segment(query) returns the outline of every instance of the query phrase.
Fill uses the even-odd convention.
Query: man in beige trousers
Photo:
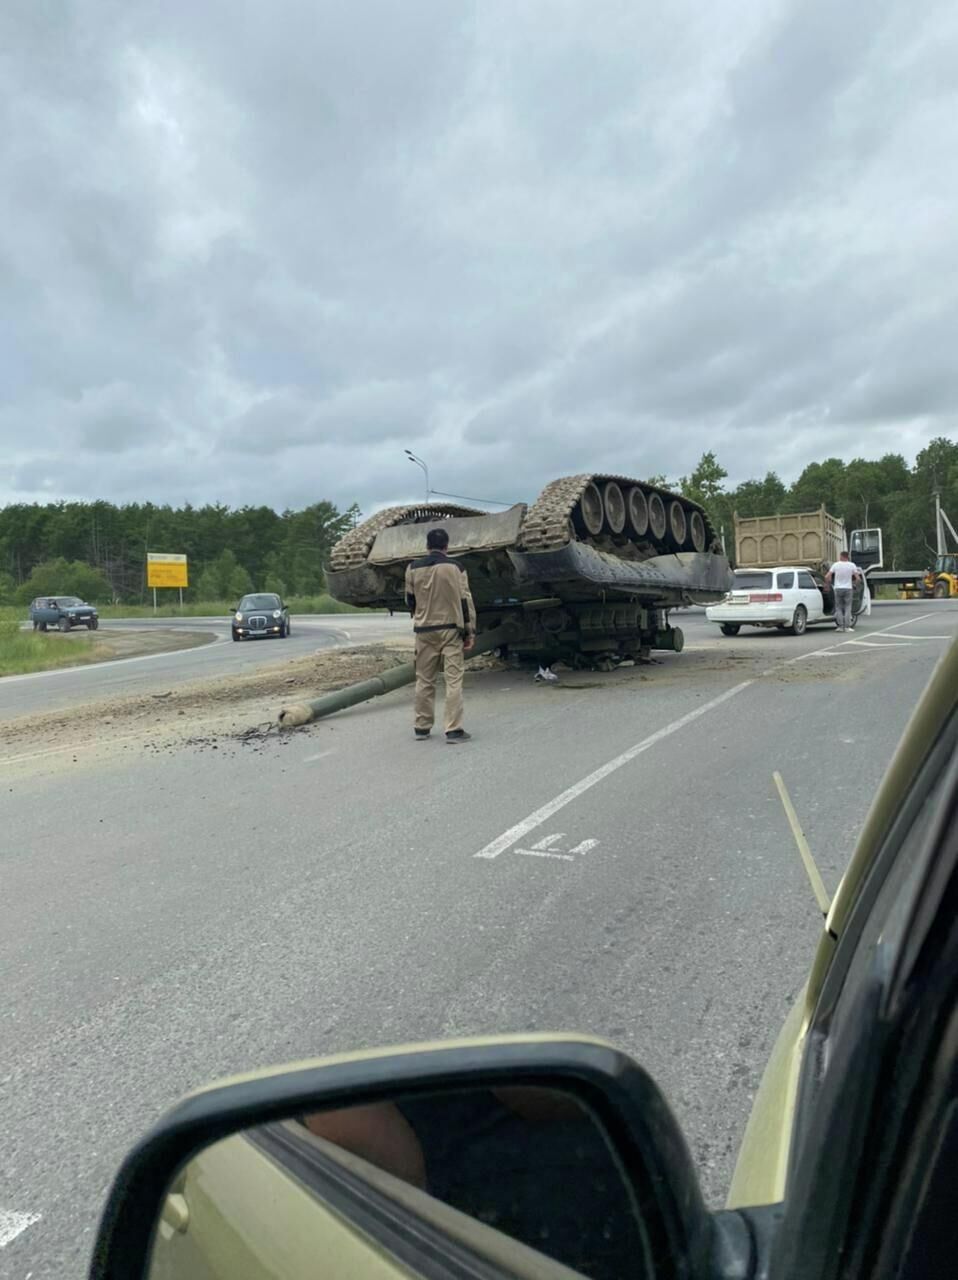
[[[429,738],[433,724],[437,677],[442,668],[445,681],[445,738],[450,745],[467,741],[471,738],[462,726],[464,653],[474,647],[476,615],[465,568],[447,556],[448,534],[443,528],[434,528],[427,533],[427,557],[409,563],[405,577],[406,604],[412,614],[415,637],[416,690],[415,695],[415,739],[422,741]]]

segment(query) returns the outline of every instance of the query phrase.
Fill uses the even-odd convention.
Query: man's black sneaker
[[[415,729],[414,733],[416,741],[426,741],[430,736],[430,730],[425,730]]]
[[[460,729],[455,731],[448,732],[445,734],[447,743],[454,744],[465,742],[471,740],[471,734],[464,730]]]

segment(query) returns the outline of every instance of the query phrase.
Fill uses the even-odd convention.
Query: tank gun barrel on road
[[[280,711],[278,721],[281,728],[298,727],[414,683],[416,676],[414,663],[410,662],[393,668],[379,675],[335,691],[324,694],[306,702],[293,705]],[[520,637],[522,632],[511,622],[478,636],[473,648],[466,656],[466,661],[492,651]]]

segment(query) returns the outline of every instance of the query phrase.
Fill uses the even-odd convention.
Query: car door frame
[[[800,601],[807,610],[809,624],[818,623],[826,619],[824,599],[811,570],[798,566],[796,570],[797,574],[797,588],[800,593]],[[802,584],[802,574],[807,574],[812,587]]]
[[[884,841],[840,921],[829,921],[840,933],[816,1001],[804,1047],[786,1187],[784,1224],[773,1254],[771,1275],[811,1275],[817,1280],[853,1280],[873,1276],[876,1259],[888,1258],[888,1233],[902,1228],[893,1213],[900,1172],[908,1167],[916,1138],[909,1120],[922,1096],[927,1103],[927,1073],[907,1079],[910,1054],[918,1052],[916,1035],[957,1020],[955,999],[958,946],[958,708],[952,694],[949,713],[889,822]],[[939,1010],[929,1006],[929,984],[914,979],[937,941],[940,952],[943,929],[952,984]],[[937,1047],[934,1041],[921,1051],[932,1058]],[[950,672],[958,665],[952,652]]]

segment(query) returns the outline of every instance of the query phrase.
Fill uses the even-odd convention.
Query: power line
[[[430,490],[430,496],[443,496],[458,499],[464,501],[482,503],[488,505],[501,505],[505,507],[510,507],[516,505],[520,505],[513,502],[507,502],[482,498],[478,498],[444,492],[442,491]]]

